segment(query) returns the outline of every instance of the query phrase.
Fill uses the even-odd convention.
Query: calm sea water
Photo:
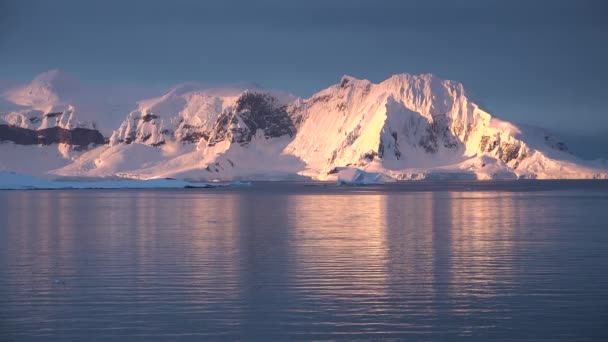
[[[295,184],[260,184],[236,189],[28,191],[0,191],[0,340],[143,340],[376,340],[380,339],[409,340],[545,341],[608,340],[608,182],[540,182],[458,183],[450,182],[352,188]]]

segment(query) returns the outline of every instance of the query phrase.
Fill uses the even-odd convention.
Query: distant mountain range
[[[513,124],[496,118],[469,99],[461,83],[436,78],[432,75],[397,74],[377,84],[345,75],[339,82],[304,100],[284,92],[266,90],[254,84],[212,88],[193,83],[175,86],[160,97],[143,100],[122,92],[87,88],[54,69],[40,75],[28,84],[6,89],[0,101],[0,170],[39,175],[98,177],[116,176],[143,179],[167,177],[194,180],[264,179],[268,180],[301,179],[335,180],[343,174],[385,181],[416,179],[511,179],[608,178],[608,168],[605,163],[584,161],[571,154],[565,144],[543,129]]]

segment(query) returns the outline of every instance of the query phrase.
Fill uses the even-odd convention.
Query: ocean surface
[[[518,182],[417,182],[381,186],[345,187],[324,184],[254,183],[250,186],[218,189],[0,191],[0,341],[104,341],[309,340],[514,341],[608,341],[608,182],[594,181]]]

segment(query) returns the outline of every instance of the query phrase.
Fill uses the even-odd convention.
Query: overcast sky
[[[442,78],[460,81],[478,103],[495,115],[513,121],[540,125],[571,136],[586,136],[601,145],[598,151],[608,155],[608,0],[495,1],[491,0],[443,1],[359,1],[355,0],[291,1],[194,1],[180,0],[60,1],[0,0],[0,80],[27,80],[48,69],[58,68],[84,82],[165,86],[184,81],[199,81],[215,84],[254,81],[266,87],[283,89],[304,97],[337,82],[345,74],[378,82],[395,73],[432,73]]]

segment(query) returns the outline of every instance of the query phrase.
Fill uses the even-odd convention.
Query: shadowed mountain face
[[[218,119],[214,131],[209,134],[208,146],[212,146],[219,142],[226,140],[237,143],[241,145],[245,145],[249,143],[258,130],[262,131],[263,136],[267,139],[280,137],[286,135],[292,137],[295,132],[295,128],[286,110],[286,106],[279,104],[276,98],[268,94],[252,92],[245,92],[237,101],[234,110],[228,111],[222,114]]]
[[[81,128],[77,128],[70,130],[59,127],[55,127],[37,130],[33,130],[9,125],[0,125],[0,141],[10,141],[20,145],[40,145],[63,144],[71,145],[77,149],[84,149],[88,147],[92,144],[99,145],[106,143],[104,137],[96,130]]]

